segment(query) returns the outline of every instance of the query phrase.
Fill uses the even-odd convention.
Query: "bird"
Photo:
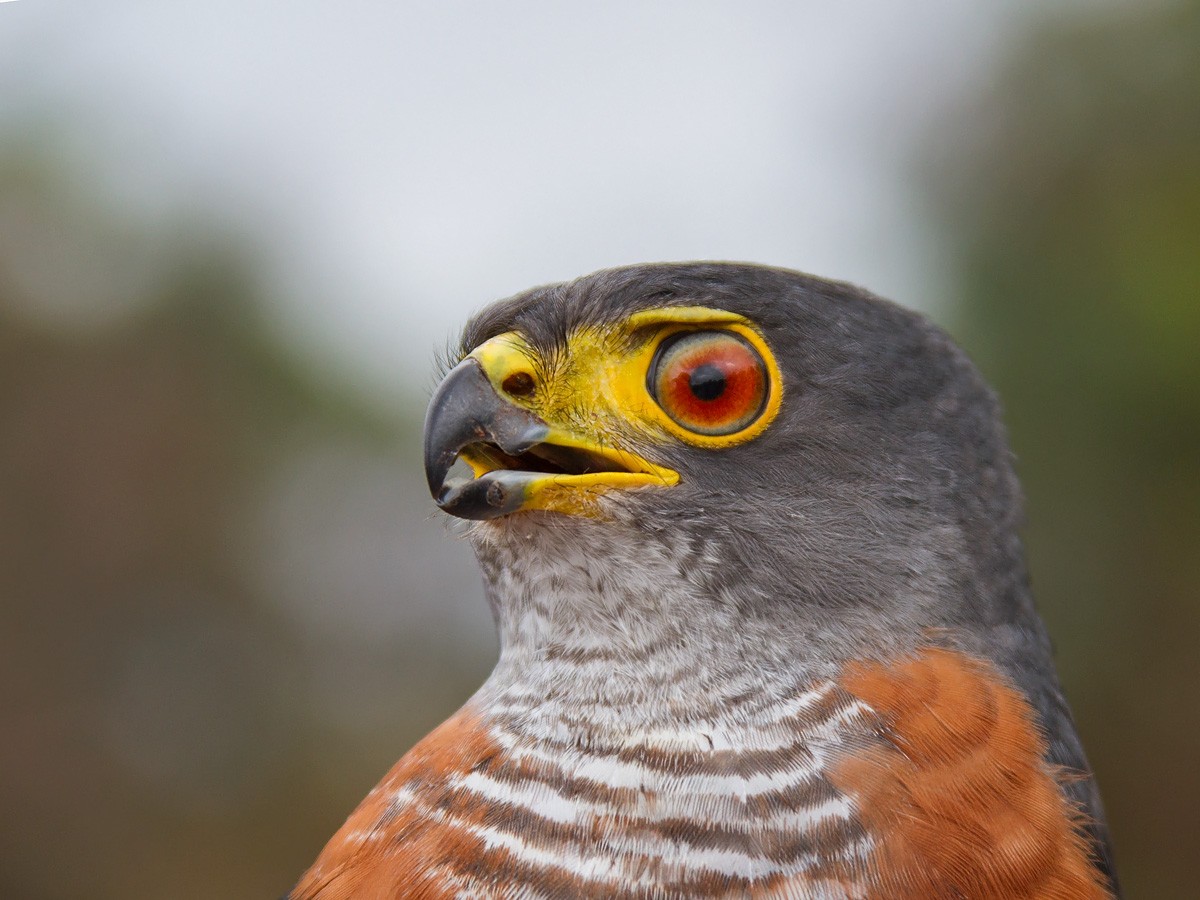
[[[925,316],[852,285],[758,264],[699,262],[629,265],[530,290],[488,306],[468,322],[429,404],[424,435],[425,471],[436,506],[465,523],[501,641],[496,668],[461,709],[408,752],[357,807],[288,896],[294,900],[349,898],[1095,898],[1120,896],[1100,797],[1055,670],[1049,638],[1033,602],[1022,545],[1023,501],[996,396],[961,349]]]

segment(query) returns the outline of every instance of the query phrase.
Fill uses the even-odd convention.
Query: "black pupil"
[[[726,387],[726,377],[720,368],[715,365],[707,363],[697,367],[689,376],[689,387],[694,396],[703,401],[713,401],[722,395]]]

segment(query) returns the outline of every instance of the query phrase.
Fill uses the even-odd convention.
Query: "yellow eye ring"
[[[724,310],[702,307],[662,307],[634,313],[617,328],[584,327],[568,336],[568,352],[562,357],[572,361],[568,370],[555,370],[556,362],[533,364],[538,355],[518,332],[506,332],[483,343],[468,354],[479,361],[498,394],[566,430],[598,436],[597,423],[608,420],[608,435],[621,432],[620,421],[637,425],[648,444],[676,441],[707,449],[724,449],[754,439],[768,427],[779,412],[784,384],[772,349],[746,317]],[[738,415],[689,417],[680,405],[671,406],[671,394],[655,387],[654,372],[665,372],[669,361],[690,356],[684,351],[703,350],[705,340],[719,343],[735,355],[755,361],[751,368],[762,375],[762,394],[757,403],[745,399]],[[696,383],[701,394],[716,391],[709,371],[708,386]],[[686,384],[691,391],[690,372]]]

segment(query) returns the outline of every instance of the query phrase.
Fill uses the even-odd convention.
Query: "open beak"
[[[441,509],[460,518],[484,520],[526,510],[539,509],[578,515],[595,515],[595,496],[608,490],[678,483],[678,473],[654,464],[633,453],[599,445],[585,437],[553,426],[528,410],[504,400],[493,387],[479,360],[468,356],[449,373],[433,394],[425,421],[424,456],[426,474],[431,494]],[[451,478],[452,466],[461,459],[472,470],[469,477]]]

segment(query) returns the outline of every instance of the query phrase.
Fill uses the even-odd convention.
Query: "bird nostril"
[[[507,393],[513,396],[526,396],[532,393],[535,387],[534,377],[526,371],[516,371],[505,377],[501,385],[502,389]]]

